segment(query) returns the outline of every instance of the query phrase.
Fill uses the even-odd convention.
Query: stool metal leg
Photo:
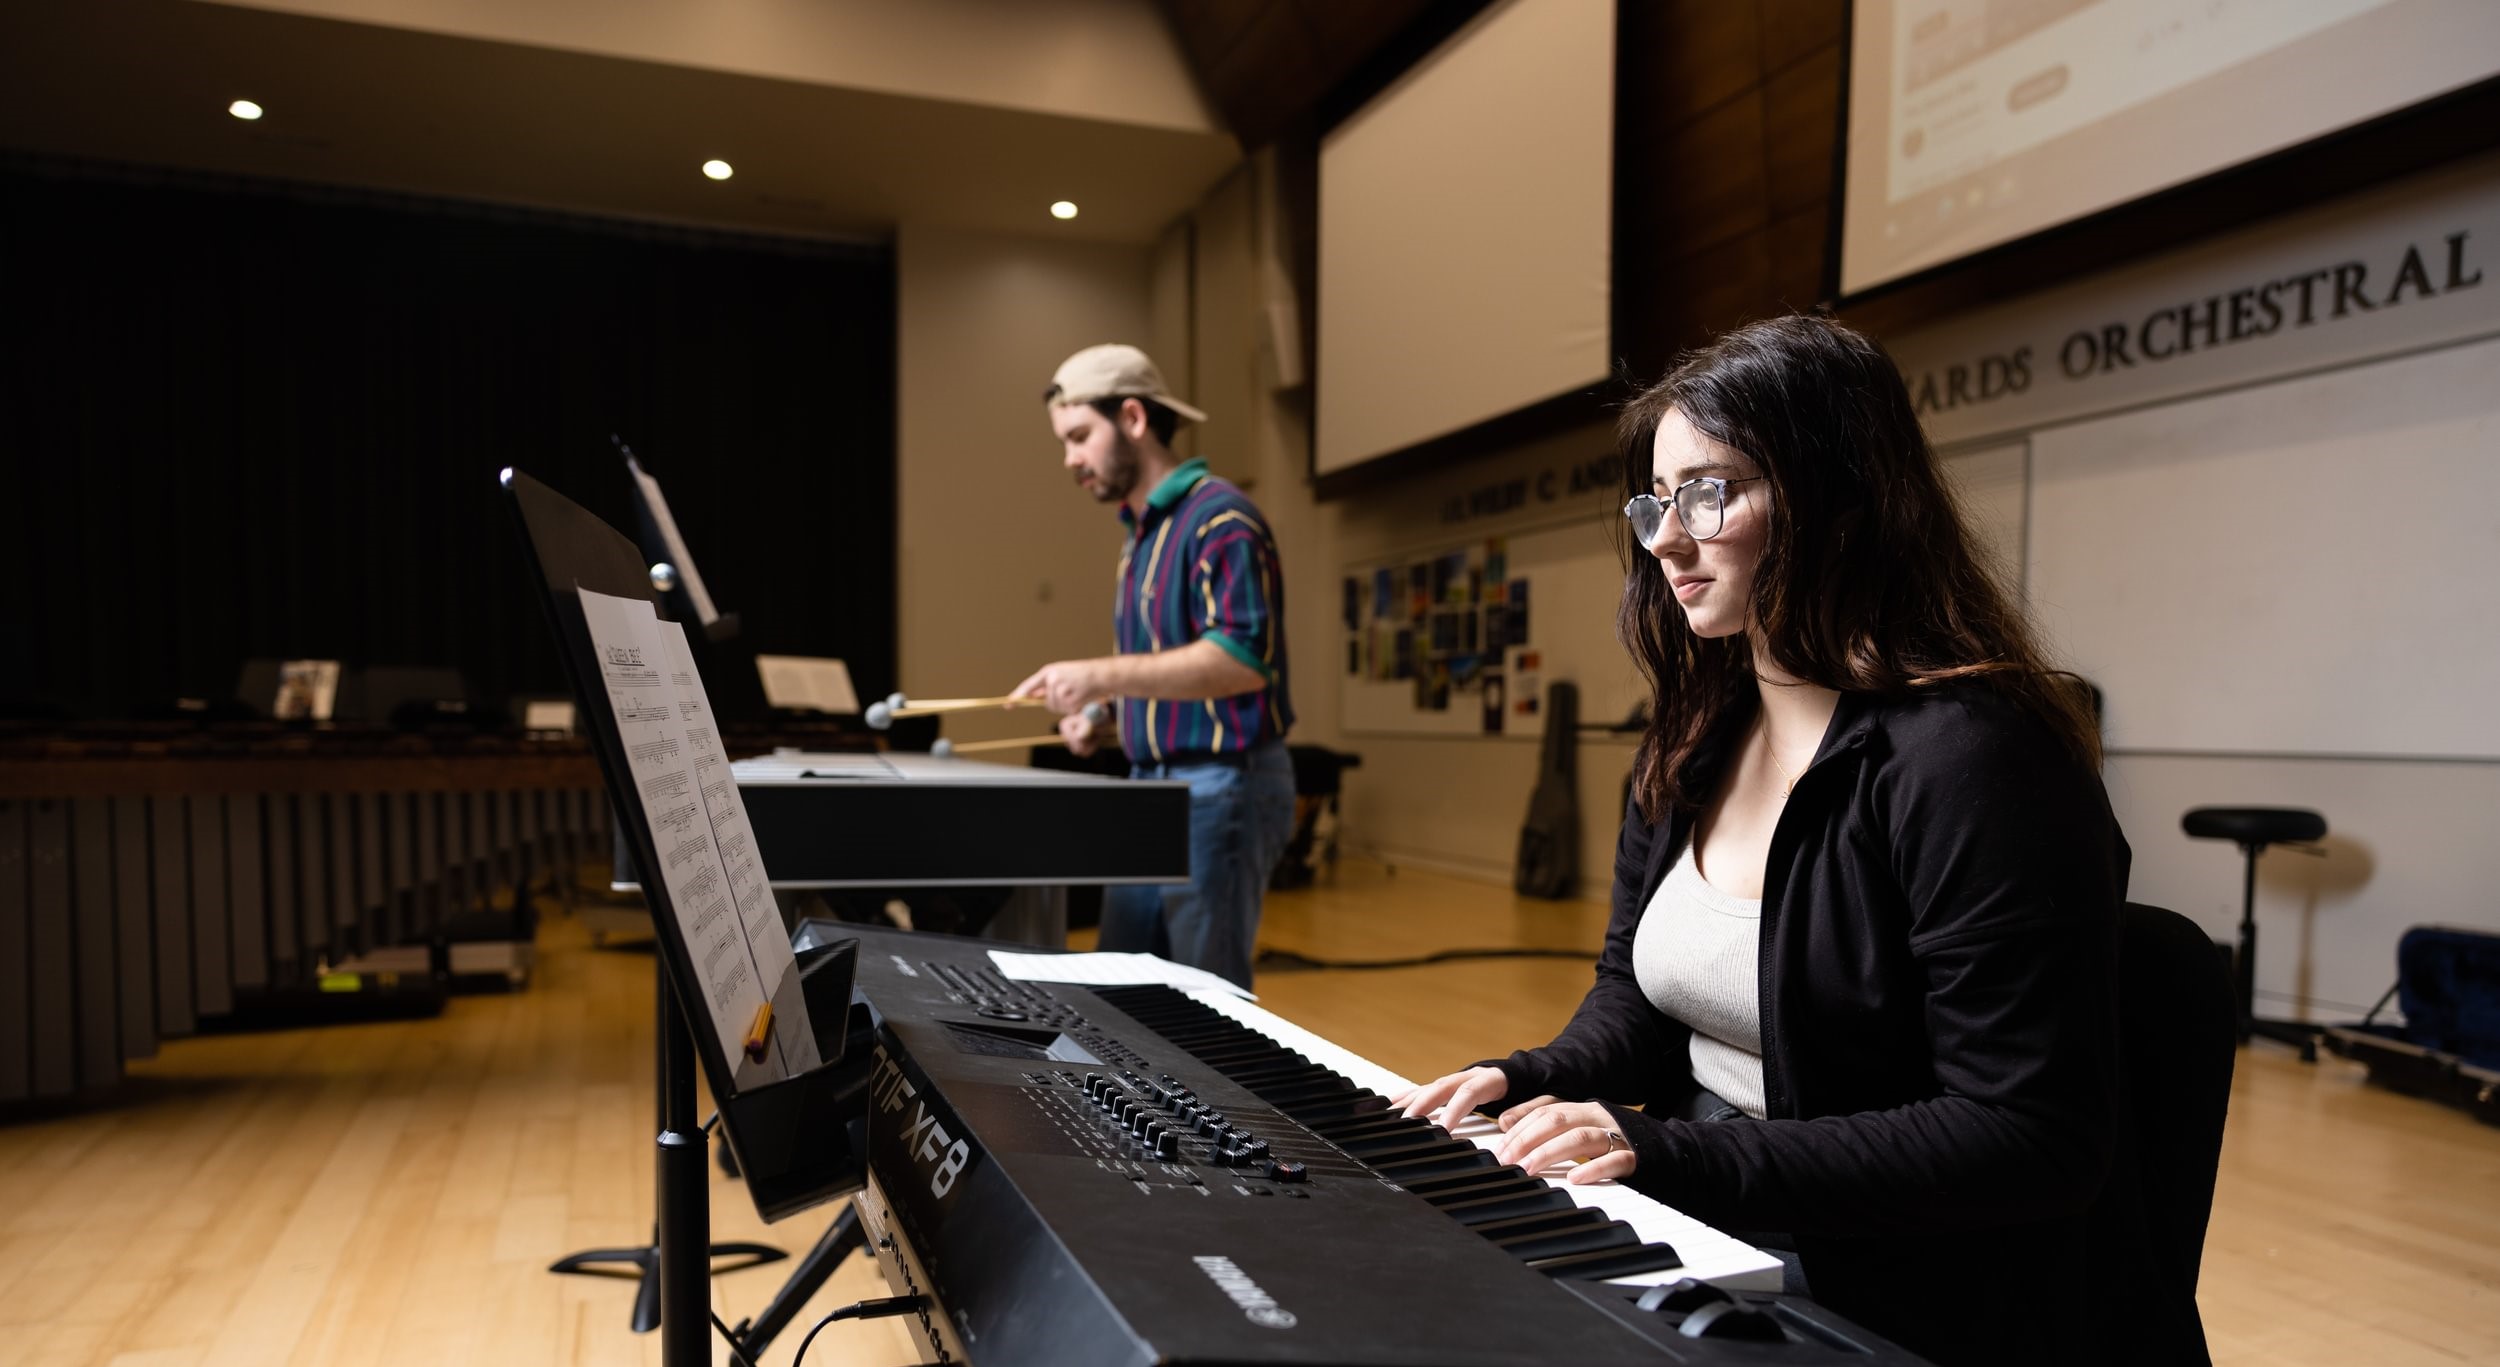
[[[2239,1012],[2238,1040],[2245,1047],[2253,1038],[2265,1038],[2296,1047],[2303,1062],[2315,1063],[2317,1059],[2319,1029],[2302,1023],[2258,1018],[2254,1009],[2254,968],[2257,934],[2253,913],[2257,858],[2266,846],[2244,843],[2245,863],[2243,911],[2238,933],[2238,948],[2234,962],[2234,984]]]

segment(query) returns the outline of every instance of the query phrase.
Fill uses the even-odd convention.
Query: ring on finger
[[[1631,1148],[1626,1138],[1619,1132],[1612,1130],[1605,1130],[1601,1132],[1607,1144],[1606,1153],[1611,1154],[1618,1146],[1627,1151]]]

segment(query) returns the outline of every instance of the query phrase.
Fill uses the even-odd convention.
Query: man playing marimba
[[[1098,503],[1117,503],[1127,533],[1117,573],[1115,655],[1047,664],[1018,686],[1016,696],[1041,698],[1062,716],[1060,732],[1080,756],[1108,739],[1081,711],[1090,702],[1116,699],[1115,726],[1136,777],[1187,781],[1191,791],[1191,881],[1186,887],[1118,886],[1107,892],[1099,945],[1104,950],[1147,951],[1207,969],[1247,987],[1264,886],[1291,832],[1294,782],[1282,739],[1293,721],[1287,685],[1281,568],[1271,532],[1257,509],[1237,487],[1209,473],[1204,460],[1179,461],[1168,445],[1181,420],[1204,421],[1206,415],[1170,395],[1154,362],[1133,346],[1107,344],[1081,350],[1061,365],[1044,396],[1066,467]]]

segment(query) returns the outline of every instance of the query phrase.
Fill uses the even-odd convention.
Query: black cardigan
[[[2112,1170],[2131,1171],[2118,1113],[2114,951],[2130,856],[2098,778],[2037,719],[1990,689],[1965,685],[1898,699],[1845,694],[1811,766],[1800,776],[1772,835],[1765,874],[1758,982],[1767,1120],[1701,1123],[1667,1119],[1694,1095],[1686,1027],[1655,1009],[1634,978],[1633,943],[1639,918],[1693,829],[1691,811],[1652,825],[1627,812],[1616,858],[1613,913],[1591,991],[1554,1042],[1501,1061],[1513,1100],[1544,1093],[1606,1100],[1639,1159],[1627,1184],[1723,1229],[1790,1231],[1816,1299],[1942,1364],[2090,1360],[2117,1347],[2099,1329],[2128,1310],[2094,1299],[2114,1287],[2105,1253],[2144,1227],[2133,1193],[2105,1190]],[[1687,792],[1709,794],[1749,716],[1734,715],[1695,764]]]

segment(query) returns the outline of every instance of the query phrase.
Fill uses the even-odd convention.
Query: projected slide
[[[2489,76],[2500,69],[2500,5],[2483,0],[1859,0],[1854,28],[1843,290],[1853,293],[2313,138]]]

